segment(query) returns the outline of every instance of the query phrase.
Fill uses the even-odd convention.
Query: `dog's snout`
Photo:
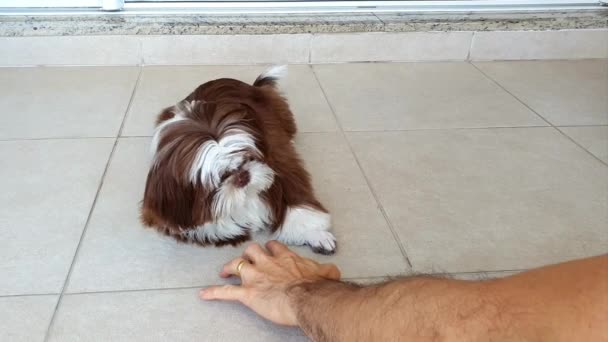
[[[239,170],[234,176],[234,185],[240,188],[244,187],[249,184],[250,180],[250,174],[248,170]]]

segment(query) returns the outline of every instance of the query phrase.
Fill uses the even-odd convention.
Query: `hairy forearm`
[[[496,322],[488,317],[496,317],[497,310],[494,303],[480,294],[482,290],[478,284],[454,280],[428,277],[409,277],[383,284],[365,287],[334,281],[327,281],[303,284],[293,287],[290,291],[290,295],[295,305],[300,326],[306,334],[316,341],[382,341],[409,340],[416,341],[449,339],[473,341]]]
[[[608,331],[605,327],[608,309],[608,257],[603,256],[545,267],[505,278],[489,281],[463,281],[439,278],[414,276],[366,287],[335,281],[323,281],[293,286],[289,292],[301,328],[315,341],[441,341],[608,341]]]

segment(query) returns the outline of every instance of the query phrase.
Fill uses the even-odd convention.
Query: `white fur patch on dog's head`
[[[252,156],[261,154],[255,145],[255,141],[252,136],[245,132],[237,129],[232,129],[217,140],[209,140],[203,143],[199,148],[195,158],[189,171],[189,178],[191,182],[195,183],[200,180],[205,186],[218,187],[224,175],[230,172],[235,171],[246,163],[248,158]]]

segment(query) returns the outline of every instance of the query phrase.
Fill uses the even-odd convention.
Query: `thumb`
[[[245,298],[246,290],[240,286],[230,285],[224,285],[222,286],[213,286],[203,289],[199,293],[199,297],[204,300],[216,300],[237,301],[241,301]]]

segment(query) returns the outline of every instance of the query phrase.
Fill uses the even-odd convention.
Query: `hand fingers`
[[[245,300],[247,290],[239,286],[231,285],[225,285],[223,286],[214,286],[204,289],[199,292],[199,298],[206,300],[218,300],[237,301],[241,301]]]
[[[319,275],[325,278],[335,280],[339,280],[341,277],[341,273],[337,267],[333,264],[319,264],[312,260],[308,260],[319,267]],[[297,254],[292,251],[285,245],[275,240],[271,240],[266,243],[266,248],[271,252],[273,256],[278,256],[287,254],[291,254],[297,257]]]
[[[243,257],[246,259],[250,260],[254,264],[259,262],[264,258],[269,256],[269,254],[264,250],[262,248],[259,244],[255,243],[248,246],[243,253]]]
[[[223,266],[223,268],[220,274],[221,277],[226,278],[232,276],[238,276],[242,275],[244,271],[252,266],[248,261],[241,257],[239,257],[232,260]],[[237,269],[241,262],[244,262],[240,268],[240,273]]]
[[[272,240],[267,242],[265,246],[270,252],[273,256],[278,256],[282,254],[289,253],[293,253],[287,246],[275,240]]]
[[[340,280],[341,276],[341,273],[339,269],[333,264],[323,264],[319,265],[319,275],[327,279],[336,280]]]

